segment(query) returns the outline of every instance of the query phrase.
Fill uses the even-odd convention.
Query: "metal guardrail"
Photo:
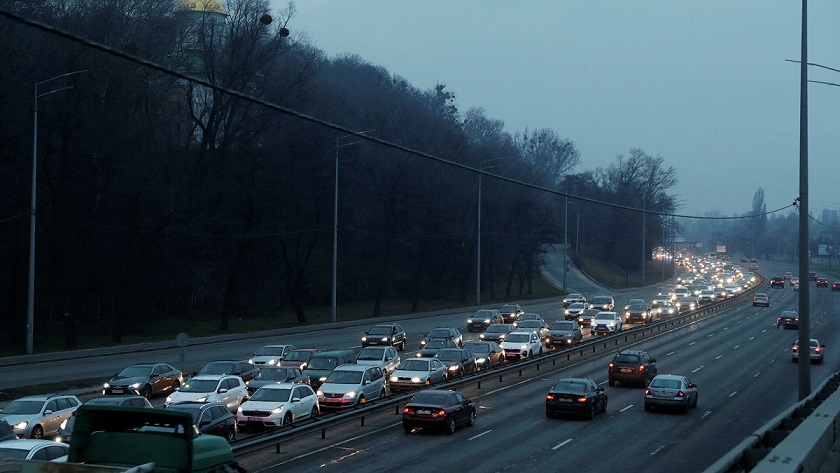
[[[435,389],[452,389],[476,383],[481,388],[481,382],[498,376],[500,383],[505,375],[516,372],[522,377],[522,370],[534,367],[538,371],[541,364],[549,362],[555,365],[558,360],[565,357],[567,362],[574,355],[582,357],[589,353],[597,353],[600,346],[607,351],[611,343],[617,347],[622,338],[624,343],[645,336],[646,331],[650,334],[698,320],[702,320],[742,302],[756,292],[766,281],[759,274],[760,280],[754,287],[733,298],[707,305],[700,309],[648,325],[639,326],[612,335],[595,338],[562,350],[551,351],[502,366],[490,369],[436,386]],[[285,428],[279,431],[275,428],[263,434],[232,442],[231,447],[236,457],[272,447],[279,451],[279,444],[321,431],[322,438],[326,438],[326,430],[358,419],[363,426],[365,417],[382,412],[390,408],[398,410],[400,405],[407,403],[415,393],[410,394],[392,395],[384,399],[369,401],[362,407],[348,408],[348,411]]]

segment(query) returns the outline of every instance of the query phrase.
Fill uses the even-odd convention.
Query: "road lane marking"
[[[651,451],[650,455],[654,455],[658,453],[660,451],[665,448],[665,445],[663,445],[661,446],[652,452]]]
[[[622,413],[634,407],[635,406],[631,404],[620,410],[619,412]]]
[[[479,434],[474,436],[468,439],[469,440],[473,440],[477,438],[481,437],[493,431],[492,430],[492,429]]]
[[[735,396],[736,395],[738,391],[734,391],[727,397],[731,397],[730,398]]]
[[[565,440],[552,448],[552,450],[556,450],[565,445],[573,441],[574,440],[570,438]]]
[[[719,360],[718,359],[722,358],[722,355],[718,355],[716,358],[715,356],[715,360]]]
[[[666,356],[669,356],[675,353],[674,351],[667,353]]]
[[[702,419],[708,416],[713,412],[709,410],[705,412],[701,418]]]
[[[702,365],[691,372],[694,372],[692,373],[697,372],[704,368],[704,366]]]
[[[763,332],[761,333],[765,333],[767,330],[767,329],[765,329],[761,331]]]
[[[690,346],[695,344],[697,342],[692,341],[694,342],[690,342],[689,345]]]
[[[751,340],[755,339],[755,336],[752,336],[752,338],[751,336],[749,340]]]
[[[758,372],[752,377],[756,378],[762,373],[760,372]]]
[[[721,330],[728,330],[729,327],[727,326],[728,327],[725,327]]]
[[[286,461],[269,466],[260,470],[257,470],[253,473],[258,473],[264,471],[270,471],[275,470],[277,466],[296,461],[296,460],[307,457],[314,454],[322,452],[341,445],[358,439],[402,424],[402,421],[395,423],[355,437],[339,442],[333,444],[295,457]]]
[[[737,349],[741,346],[739,345],[737,345],[733,347],[733,349]]]
[[[715,335],[716,334],[712,333],[708,335],[707,338],[711,337]]]

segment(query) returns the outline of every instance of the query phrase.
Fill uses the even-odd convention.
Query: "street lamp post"
[[[338,212],[339,170],[339,149],[343,147],[354,145],[363,142],[363,140],[359,140],[348,143],[341,144],[341,140],[358,135],[349,134],[336,138],[335,167],[334,190],[334,218],[333,241],[332,277],[331,300],[331,318],[332,322],[337,322],[337,267],[338,249],[337,245],[338,235]],[[360,132],[358,134],[364,134],[376,131],[373,129]]]
[[[88,70],[80,70],[59,75],[37,83],[34,87],[34,104],[33,137],[32,165],[31,188],[30,228],[29,251],[28,297],[27,302],[26,347],[26,354],[32,354],[34,350],[34,290],[35,274],[36,208],[37,186],[37,143],[38,121],[38,98],[61,91],[73,88],[73,86],[68,86],[55,89],[39,94],[38,86],[58,79],[85,72]]]
[[[568,265],[567,261],[568,241],[568,233],[567,229],[568,223],[568,196],[565,197],[564,220],[564,243],[563,260],[564,264],[563,271],[563,293],[566,294],[567,292],[567,275]]]
[[[482,183],[482,173],[479,173],[478,186],[477,222],[477,241],[476,246],[477,250],[476,275],[476,306],[480,305],[481,273],[481,215]],[[484,168],[484,164],[503,159],[504,158],[495,158],[482,161],[479,164],[479,169],[481,172]],[[497,165],[488,166],[489,169]]]

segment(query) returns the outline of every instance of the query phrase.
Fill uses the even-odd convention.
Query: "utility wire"
[[[726,217],[699,216],[669,213],[637,208],[574,195],[491,173],[466,165],[353,130],[328,121],[215,84],[203,79],[176,71],[160,64],[114,48],[99,42],[84,38],[57,27],[25,17],[4,9],[0,9],[0,15],[13,21],[27,25],[45,32],[126,60],[143,65],[151,69],[225,93],[242,100],[256,104],[296,118],[328,128],[416,156],[470,172],[528,188],[599,205],[652,215],[702,220],[733,220],[753,218],[780,212],[792,206],[788,205],[781,208],[760,214]]]

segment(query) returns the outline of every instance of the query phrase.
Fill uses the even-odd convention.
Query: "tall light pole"
[[[642,218],[643,222],[642,229],[642,264],[641,268],[642,276],[642,287],[646,286],[646,244],[645,240],[646,232],[646,202],[647,201],[643,200],[643,205]]]
[[[362,142],[365,140],[359,140],[342,144],[341,140],[358,135],[349,134],[336,138],[335,166],[334,183],[334,211],[333,246],[332,275],[331,302],[331,322],[337,322],[337,268],[338,248],[337,244],[338,238],[338,207],[339,175],[339,149],[343,147],[354,145]],[[376,131],[373,129],[360,132],[358,134],[364,134]]]
[[[26,354],[32,354],[34,350],[34,293],[35,271],[36,211],[37,181],[37,145],[38,123],[38,98],[61,91],[73,88],[73,86],[68,86],[55,89],[39,94],[38,86],[58,79],[85,72],[88,70],[80,70],[59,75],[37,83],[34,87],[34,111],[31,191],[30,226],[29,251],[28,296],[27,304]]]
[[[807,277],[809,269],[809,241],[808,214],[809,210],[808,161],[808,117],[807,68],[808,64],[807,53],[807,0],[802,0],[800,78],[800,174],[799,197],[799,267],[800,275]],[[800,284],[799,307],[798,342],[800,349],[809,346],[810,340],[810,284]],[[807,361],[798,365],[798,399],[803,400],[810,394],[811,388],[810,365]]]
[[[481,279],[481,210],[482,188],[482,173],[479,173],[478,186],[477,222],[477,241],[476,246],[477,250],[476,275],[476,306],[481,305],[480,299]],[[503,159],[504,158],[494,158],[479,162],[479,170],[483,171],[485,168],[484,164]],[[498,165],[487,166],[488,169]]]
[[[567,228],[568,224],[568,196],[565,196],[564,221],[564,243],[563,260],[564,264],[563,271],[563,293],[566,294],[567,292],[567,275],[568,265],[567,261],[568,239],[568,232]]]

